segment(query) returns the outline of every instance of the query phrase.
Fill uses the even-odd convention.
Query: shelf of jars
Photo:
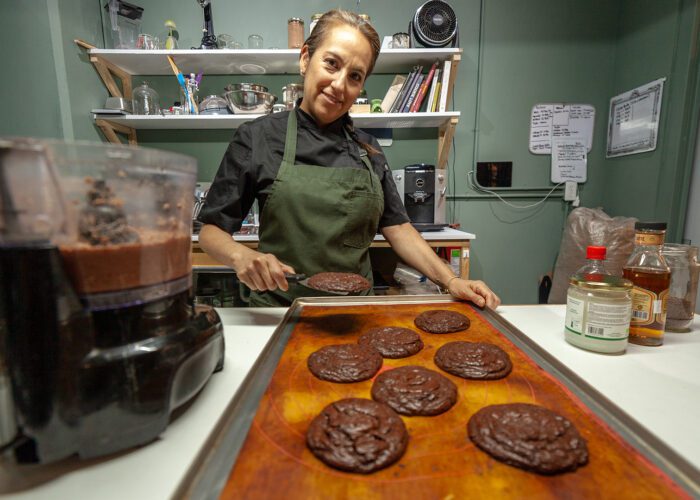
[[[193,115],[155,116],[133,115],[93,114],[93,119],[103,121],[137,130],[158,129],[162,130],[211,129],[235,129],[244,123],[263,116],[259,114],[217,115]],[[357,113],[351,114],[355,126],[359,128],[440,128],[459,118],[461,112],[451,111],[450,112],[394,113]]]
[[[117,68],[128,75],[173,75],[166,56],[172,56],[181,72],[186,74],[202,72],[206,75],[287,74],[298,74],[299,70],[298,62],[300,50],[296,49],[278,49],[256,50],[247,49],[235,50],[227,49],[217,50],[125,50],[91,48],[89,52],[90,57],[102,61],[105,65]],[[408,49],[382,49],[374,68],[374,73],[407,73],[413,65],[431,66],[432,62],[453,59],[462,53],[462,49],[456,48],[425,49],[420,48]]]

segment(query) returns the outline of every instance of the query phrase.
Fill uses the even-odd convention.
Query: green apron
[[[288,119],[284,157],[261,214],[258,251],[275,255],[280,261],[293,267],[297,273],[303,273],[309,276],[321,272],[347,272],[360,274],[372,283],[372,271],[369,256],[369,247],[375,235],[384,205],[383,192],[379,178],[375,175],[365,151],[359,148],[365,169],[295,164],[297,137],[296,111],[291,111]],[[295,298],[305,296],[321,296],[325,294],[291,282],[287,291],[250,292],[249,306],[289,306]],[[347,142],[354,144],[346,130]]]

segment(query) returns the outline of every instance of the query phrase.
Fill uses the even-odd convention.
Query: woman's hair
[[[372,51],[372,56],[365,79],[371,74],[377,59],[379,55],[381,46],[379,37],[376,31],[369,22],[352,12],[339,9],[335,9],[327,12],[320,18],[309,36],[304,43],[308,48],[309,57],[312,57],[316,50],[323,42],[335,26],[342,24],[352,27],[359,31],[369,43]]]
[[[313,57],[315,52],[334,28],[339,25],[346,25],[356,29],[362,34],[369,43],[372,51],[372,56],[368,66],[368,70],[365,76],[365,81],[372,72],[377,59],[379,55],[381,46],[379,37],[376,31],[369,22],[358,15],[352,12],[339,9],[335,9],[327,12],[320,18],[309,36],[304,43],[308,48],[309,58]],[[348,123],[347,129],[352,138],[370,155],[381,153],[369,144],[360,141],[355,132],[352,126]]]

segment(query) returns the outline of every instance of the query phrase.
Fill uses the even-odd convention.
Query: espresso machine
[[[419,230],[435,230],[446,226],[446,199],[447,181],[446,170],[438,170],[432,165],[421,163],[406,166],[402,169],[393,171],[393,177],[400,195],[412,224]]]
[[[49,463],[75,454],[83,458],[101,456],[153,441],[164,431],[174,410],[194,398],[215,371],[223,369],[224,351],[223,326],[214,308],[194,305],[191,290],[191,222],[197,161],[184,155],[128,146],[0,138],[0,390],[0,445],[4,455],[20,463]]]

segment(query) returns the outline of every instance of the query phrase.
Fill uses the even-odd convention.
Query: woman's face
[[[357,29],[340,23],[331,29],[325,39],[317,48],[311,58],[306,45],[301,49],[300,67],[304,76],[304,95],[300,108],[315,119],[319,126],[325,126],[336,120],[348,111],[362,90],[372,56],[372,50],[369,42]]]

